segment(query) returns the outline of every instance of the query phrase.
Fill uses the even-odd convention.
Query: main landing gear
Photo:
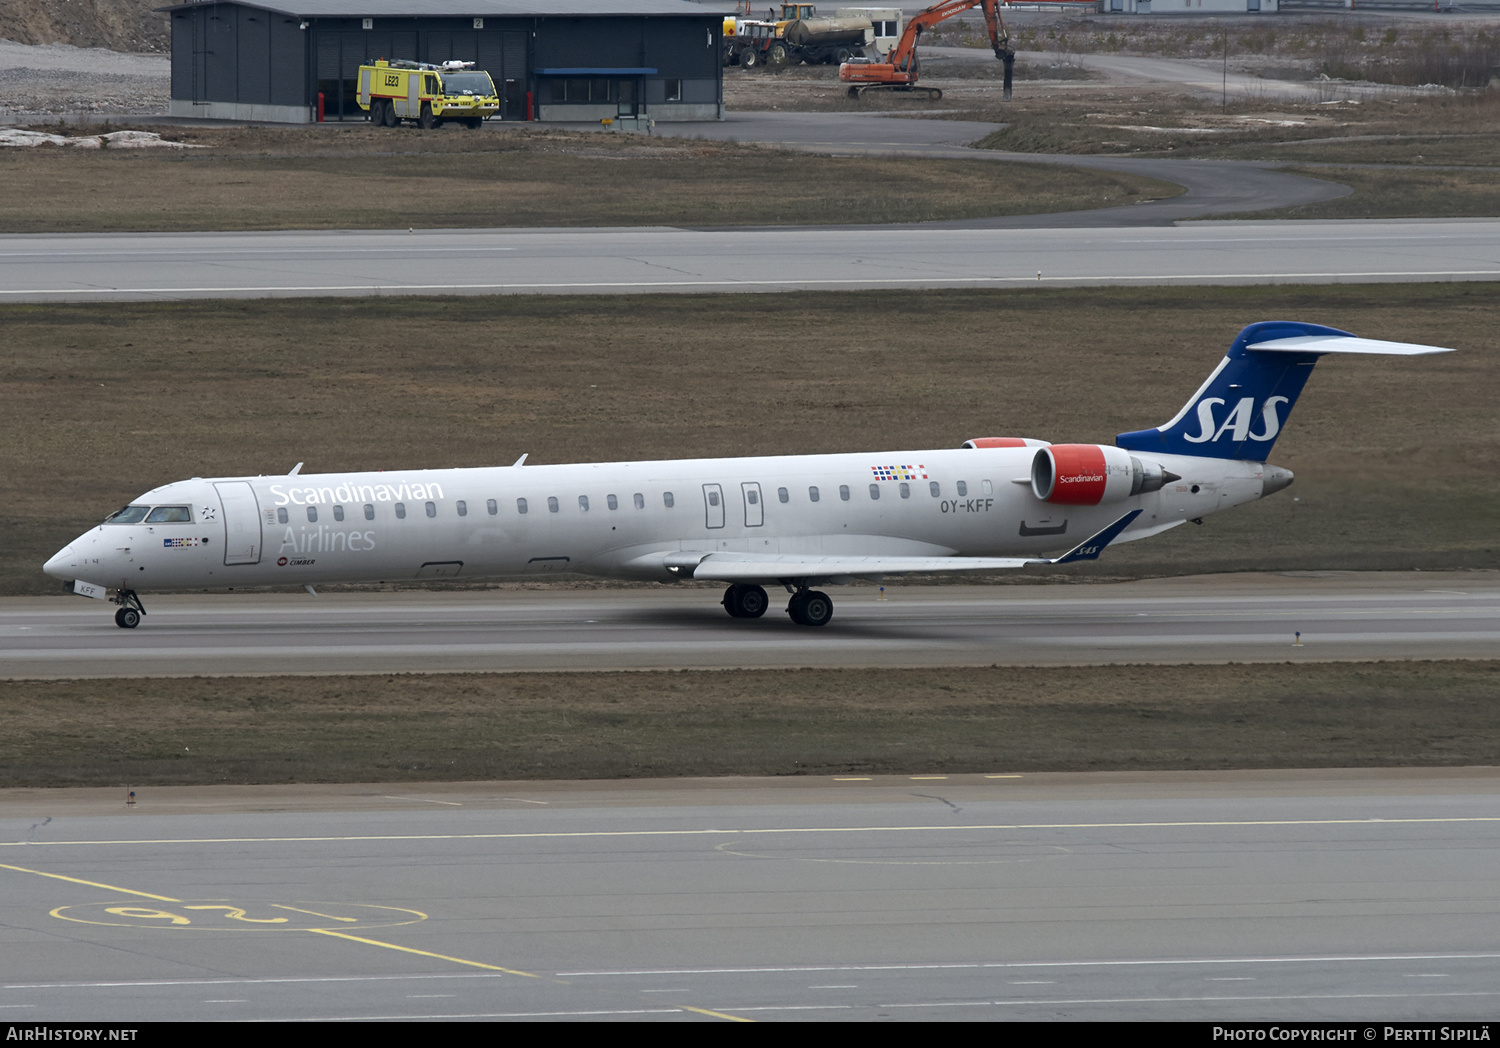
[[[732,585],[726,590],[722,603],[729,615],[738,618],[760,618],[769,606],[768,594],[759,585]]]
[[[139,624],[145,610],[138,596],[134,590],[121,589],[115,597],[110,598],[112,602],[121,605],[114,617],[117,626],[127,629],[135,629]]]
[[[788,602],[787,613],[794,623],[806,626],[824,626],[832,619],[833,605],[831,599],[823,592],[803,588],[796,591]]]
[[[830,621],[833,611],[832,600],[824,593],[803,587],[795,591],[787,606],[787,613],[794,623],[806,626],[822,626]],[[769,606],[768,594],[761,586],[737,584],[726,589],[722,603],[728,613],[735,618],[760,618]]]

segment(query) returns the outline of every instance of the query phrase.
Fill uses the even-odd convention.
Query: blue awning
[[[568,67],[566,68],[545,68],[535,70],[535,75],[540,76],[600,77],[613,76],[632,76],[653,75],[658,72],[656,67],[591,68],[587,67]]]

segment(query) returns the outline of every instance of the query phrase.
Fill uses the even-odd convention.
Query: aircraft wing
[[[875,556],[825,556],[683,551],[667,555],[665,566],[684,577],[738,583],[790,580],[827,580],[918,573],[940,573],[1009,570],[1038,565],[1061,564],[1094,559],[1142,512],[1135,509],[1057,558],[1034,558]]]

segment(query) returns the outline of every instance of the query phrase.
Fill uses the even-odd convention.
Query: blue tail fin
[[[1238,335],[1222,362],[1172,420],[1157,428],[1118,434],[1116,444],[1125,450],[1218,458],[1265,461],[1323,349],[1316,347],[1321,339],[1354,339],[1347,331],[1307,323],[1274,321],[1251,324]],[[1265,350],[1246,347],[1295,338],[1309,338],[1307,353],[1280,346]]]

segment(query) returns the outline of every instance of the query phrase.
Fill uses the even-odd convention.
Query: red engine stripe
[[[1055,479],[1050,503],[1070,505],[1099,505],[1105,492],[1107,478],[1104,451],[1098,445],[1053,445],[1050,449],[1054,465]]]

